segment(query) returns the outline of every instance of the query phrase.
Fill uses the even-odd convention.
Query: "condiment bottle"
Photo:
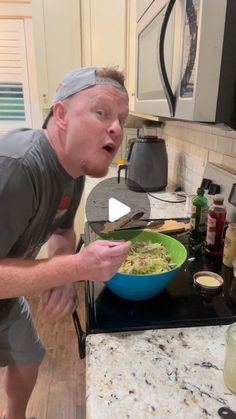
[[[225,240],[223,254],[223,264],[227,266],[228,267],[232,268],[233,264],[233,262],[236,258],[236,223],[229,223],[228,227],[227,228],[225,236]]]
[[[228,328],[226,332],[226,341],[225,356],[223,372],[224,378],[225,383],[229,390],[236,394],[236,323],[232,323]]]
[[[206,253],[212,256],[221,256],[223,252],[223,237],[224,227],[226,215],[226,208],[224,204],[224,197],[218,194],[213,197],[213,204],[210,206],[207,219],[206,247],[205,248]]]
[[[194,252],[199,253],[202,251],[203,244],[205,240],[206,234],[206,223],[208,212],[208,206],[207,199],[204,195],[204,188],[197,188],[197,196],[193,197],[192,202],[190,222],[190,236],[189,240],[190,246]]]

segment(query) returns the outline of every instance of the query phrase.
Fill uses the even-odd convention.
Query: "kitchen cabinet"
[[[129,0],[127,3],[127,33],[126,56],[126,77],[127,87],[129,95],[129,105],[130,111],[134,111],[135,93],[135,68],[136,46],[136,18],[135,20],[136,12],[136,0]]]
[[[40,105],[41,109],[45,109],[50,108],[54,94],[58,85],[66,73],[81,65],[81,46],[80,23],[80,0],[32,0],[32,9],[34,32],[34,40],[35,44]]]
[[[136,0],[81,0],[81,15],[82,47],[82,62],[83,66],[109,66],[118,65],[120,70],[124,70],[126,78],[126,86],[129,94],[130,102],[130,110],[134,110],[135,74],[135,48],[136,14]]]
[[[48,2],[44,0],[32,0],[32,7],[34,38],[36,57],[40,107],[42,110],[50,108],[55,91],[65,73],[79,66],[111,66],[116,65],[125,72],[127,88],[130,100],[130,112],[134,111],[135,89],[135,65],[136,43],[136,0],[52,0]]]
[[[66,72],[80,66],[118,66],[120,70],[124,70],[126,77],[126,84],[130,99],[130,111],[134,110],[135,74],[135,55],[136,7],[136,0],[49,0],[32,0],[32,8],[34,31],[34,41],[35,45],[40,105],[42,110],[50,107],[56,89]]]
[[[0,2],[5,3],[14,3],[18,4],[23,3],[29,3],[30,5],[31,1],[32,0],[4,0]]]
[[[120,70],[124,69],[126,64],[125,52],[126,50],[126,0],[81,0],[81,10],[82,50],[82,61],[84,66],[111,66],[118,65]]]

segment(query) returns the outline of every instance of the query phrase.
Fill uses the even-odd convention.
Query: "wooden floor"
[[[28,300],[30,304],[33,316],[37,326],[39,333],[47,348],[47,354],[41,366],[37,384],[31,397],[27,412],[27,416],[34,416],[38,419],[85,419],[85,360],[80,360],[78,351],[77,339],[72,319],[69,315],[60,321],[45,321],[40,312],[40,298],[36,296]],[[84,325],[84,313],[83,284],[77,285],[80,302],[78,311],[80,317]],[[2,387],[2,381],[4,373],[4,369],[0,369],[0,417],[4,407],[4,393]]]

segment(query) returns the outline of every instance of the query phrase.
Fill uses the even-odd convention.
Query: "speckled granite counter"
[[[231,393],[224,384],[222,371],[224,358],[225,332],[227,326],[216,326],[212,327],[152,330],[142,332],[89,335],[86,340],[87,419],[123,419],[127,418],[136,419],[161,418],[162,419],[219,418],[217,412],[219,408],[226,405],[236,412],[236,396]]]

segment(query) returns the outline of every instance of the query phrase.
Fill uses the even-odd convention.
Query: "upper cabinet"
[[[39,90],[40,109],[45,109],[50,108],[57,87],[65,74],[77,67],[81,66],[81,44],[80,21],[80,0],[32,0],[32,7],[34,34],[35,49],[36,53],[37,71]]]
[[[120,70],[124,70],[126,78],[126,85],[130,99],[130,110],[134,109],[135,76],[136,0],[32,0],[32,7],[35,45],[40,102],[41,109],[49,109],[57,87],[65,74],[76,67],[85,66],[118,66]]]
[[[129,94],[130,102],[130,109],[134,110],[135,74],[135,50],[136,18],[136,0],[81,0],[81,22],[82,44],[82,62],[83,66],[109,66],[118,65],[120,70],[124,70],[126,78],[126,86]]]
[[[82,42],[82,61],[84,66],[109,66],[118,65],[121,70],[125,69],[126,65],[126,0],[81,0],[81,20]]]
[[[127,27],[126,34],[126,77],[127,87],[129,95],[129,107],[130,111],[134,111],[135,105],[135,68],[136,46],[136,0],[129,0],[127,3],[127,20],[126,29]]]

